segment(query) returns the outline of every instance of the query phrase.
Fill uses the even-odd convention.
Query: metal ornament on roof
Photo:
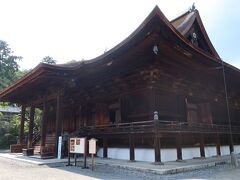
[[[193,3],[189,10],[189,12],[192,12],[196,9],[195,4],[196,3]]]

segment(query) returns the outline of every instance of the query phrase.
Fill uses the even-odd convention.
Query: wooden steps
[[[34,148],[34,154],[35,154],[39,155],[40,153],[40,145],[35,145]]]
[[[56,141],[55,136],[56,138],[55,133],[50,133],[52,134],[47,134],[46,137],[45,143],[45,147],[55,147],[55,139]],[[39,147],[41,147],[40,144],[40,139],[35,143],[34,148],[34,154],[35,154],[39,155],[40,153],[41,148]]]

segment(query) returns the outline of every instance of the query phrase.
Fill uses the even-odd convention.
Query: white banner
[[[58,141],[58,159],[61,159],[61,155],[62,145],[62,136],[59,136]]]

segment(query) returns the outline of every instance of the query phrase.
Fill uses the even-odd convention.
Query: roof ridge
[[[174,16],[176,17],[171,20],[170,19],[170,23],[174,22],[175,21],[188,14],[192,12],[198,11],[197,10],[194,2],[192,5],[192,6],[189,7],[185,10],[179,13],[177,14],[179,15]]]
[[[177,20],[186,15],[190,13],[190,9],[188,8],[189,9],[185,10],[180,13],[177,14],[179,15],[176,15],[171,21],[170,19],[170,23],[171,23]]]

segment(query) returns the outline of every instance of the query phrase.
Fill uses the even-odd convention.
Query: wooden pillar
[[[60,135],[61,137],[62,131],[63,115],[62,102],[62,98],[60,94],[60,92],[57,97],[56,106],[56,122],[55,126],[56,124],[55,131],[56,136],[55,139],[56,137],[55,142],[55,157],[57,157],[58,151],[58,140]]]
[[[135,150],[134,136],[130,134],[129,137],[129,143],[130,157],[130,161],[135,161],[135,153],[134,150],[135,152],[134,148]]]
[[[200,136],[200,156],[204,158],[205,156],[205,152],[204,145],[205,147],[204,140],[204,136],[202,133]]]
[[[230,153],[234,152],[234,147],[232,143],[230,141],[229,147]]]
[[[107,158],[108,156],[108,139],[107,138],[103,138],[103,158]]]
[[[34,119],[35,112],[35,108],[32,106],[30,109],[30,116],[29,125],[29,129],[28,144],[28,148],[31,148],[32,146],[33,133]]]
[[[154,144],[155,158],[155,163],[161,163],[161,159],[160,144],[160,136],[159,138],[157,134],[155,134],[154,137]]]
[[[230,139],[230,142],[229,142],[229,150],[230,150],[230,153],[234,152],[234,145],[231,139],[234,137],[231,137],[231,135],[230,134],[228,139]],[[231,132],[230,132],[231,133]],[[233,136],[233,135],[232,136]]]
[[[21,115],[20,128],[19,135],[19,139],[20,137],[19,141],[21,145],[24,144],[24,125],[25,121],[26,107],[23,105],[22,104]]]
[[[149,116],[149,119],[153,120],[154,118],[154,112],[157,111],[158,107],[157,109],[156,94],[156,92],[154,88],[150,88],[149,97],[148,95],[149,99],[149,109],[150,107],[149,112],[150,112]]]
[[[217,156],[221,156],[220,142],[220,138],[218,134],[216,137],[216,148]]]
[[[177,156],[177,160],[182,160],[182,134],[178,133],[180,134],[177,134],[176,138],[176,142]]]
[[[46,102],[44,102],[43,105],[42,115],[41,126],[41,133],[40,131],[41,135],[40,133],[41,139],[40,144],[41,148],[43,146],[45,146],[46,134],[46,124],[47,106]]]

